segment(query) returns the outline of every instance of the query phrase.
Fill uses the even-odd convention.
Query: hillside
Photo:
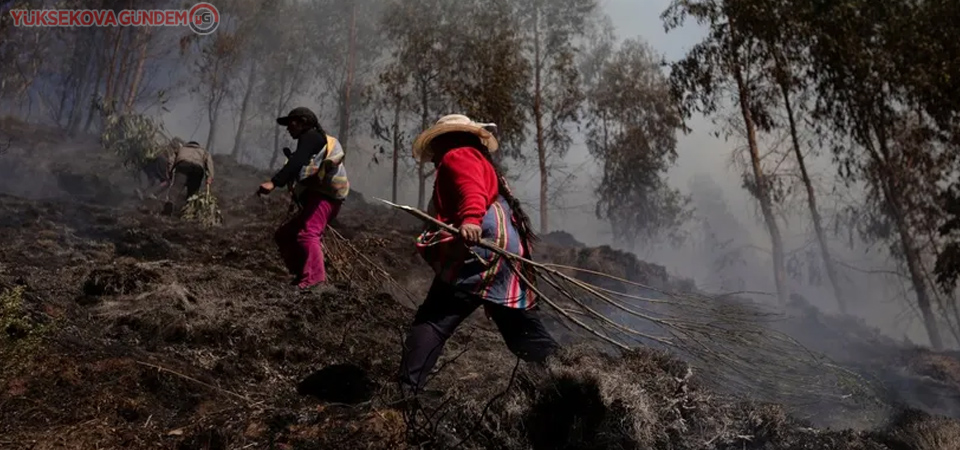
[[[70,139],[55,132],[4,119],[0,130],[14,145],[0,157],[0,330],[0,449],[174,448],[179,449],[307,448],[708,449],[957,449],[960,441],[960,365],[955,355],[934,353],[888,340],[856,320],[825,316],[798,300],[792,307],[794,319],[778,326],[813,350],[825,352],[840,365],[878,382],[880,405],[871,406],[869,420],[828,410],[835,429],[868,423],[856,430],[827,429],[809,408],[752,401],[750,392],[723,392],[674,355],[648,348],[616,353],[567,328],[556,317],[548,324],[568,347],[543,380],[536,378],[507,351],[494,327],[478,313],[452,338],[430,387],[445,393],[412,415],[400,405],[392,376],[398,365],[402,335],[432,276],[413,250],[411,239],[419,224],[410,217],[367,203],[357,194],[345,205],[327,242],[330,267],[338,292],[323,296],[299,294],[290,288],[272,242],[272,233],[288,209],[282,194],[261,200],[252,195],[265,173],[218,158],[216,191],[226,216],[223,228],[205,230],[158,214],[159,203],[136,200],[131,179],[88,137]],[[577,246],[569,236],[554,235],[538,251],[541,259],[597,270],[656,287],[691,288],[690,284],[668,278],[664,269],[612,249]]]

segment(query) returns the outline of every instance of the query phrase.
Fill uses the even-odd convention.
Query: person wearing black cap
[[[317,116],[309,108],[297,107],[286,116],[277,119],[278,124],[286,127],[292,138],[297,139],[297,148],[291,154],[285,149],[288,159],[285,165],[268,181],[261,184],[258,191],[260,195],[268,194],[278,187],[292,186],[294,198],[300,208],[299,213],[276,231],[275,239],[285,264],[294,277],[294,281],[301,290],[313,290],[326,284],[326,278],[321,241],[326,225],[337,215],[344,200],[350,191],[345,167],[342,162],[344,155],[343,148],[334,137],[327,135],[319,123]]]

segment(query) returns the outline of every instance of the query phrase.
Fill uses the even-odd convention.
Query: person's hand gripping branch
[[[482,235],[482,230],[480,226],[475,224],[469,223],[463,223],[460,228],[460,234],[461,238],[469,244],[474,245],[480,242]]]

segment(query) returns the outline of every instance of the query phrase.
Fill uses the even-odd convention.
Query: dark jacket
[[[325,148],[327,141],[326,136],[320,131],[316,129],[312,129],[307,131],[298,138],[297,148],[289,158],[284,166],[273,176],[271,180],[275,186],[280,187],[291,185],[298,180],[298,176],[302,168],[309,163],[312,157],[320,152]],[[303,181],[306,183],[316,182],[318,180],[308,179]]]

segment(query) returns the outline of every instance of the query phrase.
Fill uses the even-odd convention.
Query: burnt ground
[[[137,201],[130,178],[87,137],[73,139],[7,119],[0,128],[15,144],[0,160],[0,258],[0,449],[170,448],[175,449],[530,448],[539,449],[960,449],[956,395],[960,390],[960,365],[955,355],[907,347],[880,336],[853,319],[828,317],[802,304],[793,305],[796,318],[785,328],[820,330],[804,343],[817,350],[843,349],[830,355],[841,364],[882,379],[889,414],[871,429],[849,430],[818,428],[792,408],[713,391],[700,373],[670,354],[648,348],[620,354],[603,350],[551,319],[551,328],[568,347],[544,375],[517,363],[482,314],[476,314],[451,340],[430,387],[444,394],[412,409],[404,406],[391,379],[399,363],[401,337],[429,283],[430,274],[410,243],[418,223],[409,217],[364,203],[360,194],[350,198],[326,242],[328,263],[338,290],[325,295],[295,293],[274,250],[271,233],[287,212],[282,194],[261,201],[251,195],[264,173],[219,159],[216,191],[224,210],[225,226],[206,230],[159,214],[159,201]],[[664,270],[608,248],[587,249],[560,234],[539,249],[541,258],[608,272],[651,285],[687,286],[667,278]]]

